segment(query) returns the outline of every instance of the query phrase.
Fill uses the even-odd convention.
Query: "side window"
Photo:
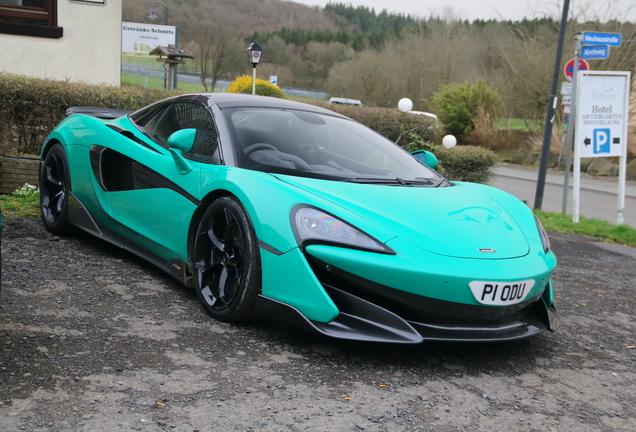
[[[149,131],[153,138],[163,146],[167,148],[167,141],[170,135],[179,130],[193,128],[197,131],[192,149],[188,152],[182,153],[186,157],[195,160],[208,163],[220,164],[220,157],[218,147],[218,137],[215,125],[211,116],[207,109],[199,104],[191,103],[174,103],[168,107],[161,116],[157,115],[158,120],[153,126],[151,121],[144,127]]]

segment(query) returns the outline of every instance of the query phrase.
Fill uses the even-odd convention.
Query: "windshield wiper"
[[[419,178],[410,180],[406,180],[402,178],[398,177],[396,178],[351,178],[343,180],[347,182],[367,184],[375,184],[398,185],[404,186],[423,185],[436,185],[437,181],[433,179],[429,179]]]

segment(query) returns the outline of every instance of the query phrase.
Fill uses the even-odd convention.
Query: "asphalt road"
[[[615,178],[594,178],[586,177],[581,179],[580,212],[581,216],[606,220],[612,223],[617,223],[618,199],[618,185]],[[530,205],[534,206],[538,173],[537,169],[524,168],[515,166],[500,166],[494,169],[495,176],[491,183],[495,187],[507,191]],[[560,173],[548,173],[545,186],[542,210],[553,212],[562,211],[564,174]],[[636,229],[636,182],[627,182],[624,215],[624,223]],[[567,214],[572,214],[572,190],[573,180],[571,176],[569,183]]]
[[[560,260],[554,279],[557,305],[563,322],[561,330],[528,340],[496,344],[434,343],[406,346],[355,343],[333,340],[266,323],[230,324],[213,321],[199,305],[196,294],[152,266],[119,249],[84,235],[60,238],[47,234],[38,220],[6,218],[3,245],[3,286],[0,295],[0,431],[392,431],[633,431],[636,427],[636,289],[636,249],[598,243],[587,237],[551,233],[553,247]]]

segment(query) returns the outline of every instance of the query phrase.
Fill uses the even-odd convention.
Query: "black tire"
[[[200,300],[207,312],[217,320],[226,321],[243,321],[253,319],[254,309],[261,286],[261,263],[258,242],[253,227],[245,210],[235,197],[223,197],[214,201],[206,210],[201,219],[195,236],[193,252],[193,271],[195,275],[195,286]]]
[[[46,155],[43,162],[39,178],[40,185],[40,198],[41,216],[46,229],[50,232],[57,235],[69,233],[71,229],[68,218],[68,203],[70,188],[70,174],[66,154],[62,145],[58,143],[51,148]]]

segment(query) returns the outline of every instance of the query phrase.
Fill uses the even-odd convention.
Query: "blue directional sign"
[[[609,45],[598,45],[594,46],[586,46],[581,48],[580,58],[585,59],[605,59],[609,57]]]
[[[589,32],[583,32],[582,45],[599,45],[620,46],[622,41],[622,34],[618,33]]]

